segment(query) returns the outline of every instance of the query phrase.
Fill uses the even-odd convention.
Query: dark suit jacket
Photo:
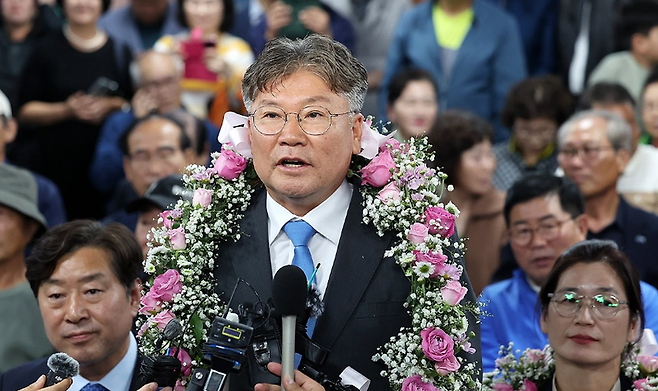
[[[17,391],[29,385],[34,382],[43,374],[47,374],[49,371],[47,364],[48,358],[41,358],[11,369],[1,374],[0,375],[0,391]],[[129,391],[136,391],[136,383],[139,373],[139,369],[141,362],[141,358],[139,355],[134,366],[133,374]],[[114,391],[123,391],[121,390],[111,390]]]
[[[621,391],[622,390],[631,390],[633,385],[632,381],[622,374],[620,374]],[[552,384],[553,378],[551,378],[538,389],[538,391],[552,391]]]
[[[383,364],[370,360],[374,353],[404,326],[410,326],[410,319],[403,305],[410,291],[409,281],[392,258],[383,258],[383,253],[393,244],[394,234],[389,233],[380,238],[372,226],[362,224],[362,196],[355,185],[332,271],[324,297],[325,309],[323,315],[318,319],[312,340],[330,351],[327,361],[319,370],[336,379],[346,366],[351,366],[371,380],[370,390],[390,390],[389,382],[378,374],[385,368]],[[242,238],[237,242],[228,244],[219,250],[215,273],[218,281],[218,290],[226,301],[238,277],[245,279],[254,287],[264,301],[271,297],[272,285],[272,276],[268,240],[268,221],[266,209],[266,192],[261,189],[254,194],[253,201],[241,223]],[[255,298],[252,292],[247,289],[238,289],[233,301],[232,308],[244,301],[253,303]],[[249,390],[249,381],[242,375],[231,377],[232,390]],[[479,326],[472,317],[469,322],[478,336],[473,343],[477,351],[477,361],[481,369]],[[470,288],[466,300],[476,300],[470,283],[464,273],[464,284]],[[469,360],[474,361],[475,355],[470,355]]]

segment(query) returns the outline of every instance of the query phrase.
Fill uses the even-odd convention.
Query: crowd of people
[[[335,214],[345,220],[352,187],[343,180],[352,154],[358,154],[355,129],[372,115],[374,128],[401,141],[426,136],[436,157],[429,165],[448,174],[442,203],[453,202],[460,210],[455,229],[468,248],[463,259],[469,293],[466,300],[478,301],[484,307],[479,334],[483,371],[493,371],[501,347],[513,342],[516,349],[553,347],[558,372],[551,378],[559,391],[571,390],[579,367],[567,359],[574,347],[559,334],[570,318],[579,330],[596,329],[603,320],[595,305],[564,314],[564,291],[590,299],[609,288],[630,310],[623,313],[624,331],[610,345],[611,359],[619,369],[619,346],[634,342],[643,328],[658,332],[658,81],[658,0],[244,0],[0,0],[0,313],[0,330],[0,373],[58,350],[72,352],[92,362],[91,352],[77,351],[65,324],[78,321],[59,319],[54,298],[45,293],[55,287],[70,289],[92,269],[101,286],[128,291],[127,303],[106,296],[96,308],[114,305],[119,321],[132,319],[140,296],[134,282],[144,272],[122,262],[138,262],[147,257],[147,232],[157,225],[158,215],[181,198],[193,199],[185,190],[181,176],[189,164],[210,165],[210,154],[222,149],[217,135],[228,111],[251,116],[260,105],[280,107],[288,123],[308,105],[329,105],[330,127],[348,117],[355,136],[300,134],[251,134],[255,168],[267,191],[258,199],[256,215],[270,223],[270,213],[303,217],[336,192],[345,211]],[[276,136],[280,146],[315,138],[317,178],[307,178],[309,186],[293,186],[270,171],[265,161],[296,156],[268,156],[276,147],[269,137]],[[88,383],[99,381],[120,365],[131,370],[137,353],[128,321],[101,350],[112,359],[81,373]],[[298,53],[279,38],[315,43],[332,52],[336,48],[316,36],[326,37],[350,54],[322,63],[329,54],[306,49],[309,57],[286,63]],[[15,391],[33,382],[45,363],[41,361],[15,381],[0,375],[0,391]],[[273,267],[290,253],[270,236]],[[382,293],[387,280],[374,280],[371,295],[404,301],[404,297]],[[81,305],[94,321],[85,332],[93,333],[106,319]],[[364,350],[338,357],[359,362],[376,352]],[[334,261],[325,255],[319,279],[328,279]],[[609,390],[620,377],[587,380]],[[129,383],[109,383],[111,391],[134,391]],[[298,199],[288,194],[316,186],[318,191]],[[349,334],[333,336],[340,349],[347,348]],[[298,388],[321,390],[304,376]],[[272,41],[291,58],[275,57]],[[103,242],[103,235],[121,238],[119,243]],[[216,262],[231,263],[230,256],[219,254]],[[312,156],[301,156],[301,165],[310,165]],[[243,278],[239,270],[231,269],[230,278]],[[339,242],[327,237],[332,253]],[[324,325],[314,339],[323,340]],[[271,201],[287,210],[272,209]],[[318,71],[319,63],[333,68]]]

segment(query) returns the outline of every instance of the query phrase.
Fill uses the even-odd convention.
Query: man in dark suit
[[[74,377],[70,391],[86,390],[103,391],[99,386],[112,391],[135,391],[139,363],[137,345],[131,330],[139,306],[141,295],[140,277],[142,255],[140,247],[132,233],[122,225],[114,223],[106,226],[88,220],[79,220],[54,227],[41,238],[26,261],[26,276],[37,299],[48,338],[56,350],[66,353],[80,363],[80,374]],[[43,358],[14,368],[0,375],[0,391],[16,391],[33,383],[39,376],[48,372],[47,359]]]
[[[316,284],[324,303],[324,310],[312,332],[312,341],[330,350],[327,360],[318,370],[335,379],[349,365],[370,379],[372,390],[389,390],[391,385],[380,374],[385,365],[371,360],[376,351],[403,327],[412,323],[403,305],[410,291],[410,283],[392,257],[384,257],[384,252],[393,245],[396,236],[392,231],[380,237],[373,226],[363,224],[363,203],[358,184],[346,179],[352,156],[360,153],[364,117],[360,112],[367,89],[367,72],[361,63],[342,45],[324,36],[312,35],[301,40],[278,39],[270,42],[244,76],[242,92],[249,114],[248,131],[254,167],[265,188],[254,194],[252,203],[241,222],[241,240],[221,246],[216,264],[217,289],[227,302],[237,278],[245,279],[265,302],[271,296],[273,275],[281,267],[295,261],[293,254],[297,251],[287,228],[289,222],[302,220],[312,227],[313,233],[308,244],[313,263],[317,269]],[[276,383],[276,379],[266,378],[265,371],[249,366],[250,378],[244,374],[230,379],[231,389],[244,391],[258,382]],[[257,300],[255,295],[247,289],[238,289],[230,306]],[[466,276],[463,284],[469,287],[468,300],[476,300]],[[472,318],[471,326],[478,327]]]

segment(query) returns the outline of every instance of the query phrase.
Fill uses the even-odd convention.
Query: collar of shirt
[[[321,293],[325,291],[331,271],[352,195],[353,186],[344,180],[337,190],[323,202],[304,216],[303,220],[310,224],[319,235],[314,235],[309,242],[309,248],[315,265],[321,262],[322,266],[318,271],[316,277],[318,287]],[[267,194],[266,204],[268,219],[268,237],[272,269],[272,276],[280,268],[291,263],[294,252],[294,248],[282,228],[288,221],[301,218],[296,216],[279,204]]]
[[[129,389],[132,379],[138,352],[136,340],[134,336],[131,332],[129,337],[130,341],[128,350],[124,356],[116,366],[101,379],[98,382],[110,391],[135,391]],[[79,391],[90,382],[90,381],[79,375],[73,378],[73,383],[68,391]]]

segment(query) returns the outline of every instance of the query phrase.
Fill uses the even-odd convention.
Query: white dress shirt
[[[125,355],[115,367],[101,379],[98,382],[110,391],[137,391],[135,390],[129,390],[138,353],[137,344],[135,338],[131,331],[130,336],[130,342],[129,347]],[[91,381],[84,378],[80,375],[78,375],[73,378],[73,382],[68,391],[79,391]]]
[[[337,190],[323,202],[304,216],[296,216],[272,199],[268,193],[266,203],[268,218],[268,235],[272,272],[273,277],[281,267],[291,264],[294,254],[294,247],[291,241],[283,230],[283,226],[289,221],[303,219],[316,230],[316,234],[310,239],[308,245],[315,266],[321,263],[316,275],[317,286],[322,296],[326,290],[346,217],[352,195],[353,186],[344,180]]]

